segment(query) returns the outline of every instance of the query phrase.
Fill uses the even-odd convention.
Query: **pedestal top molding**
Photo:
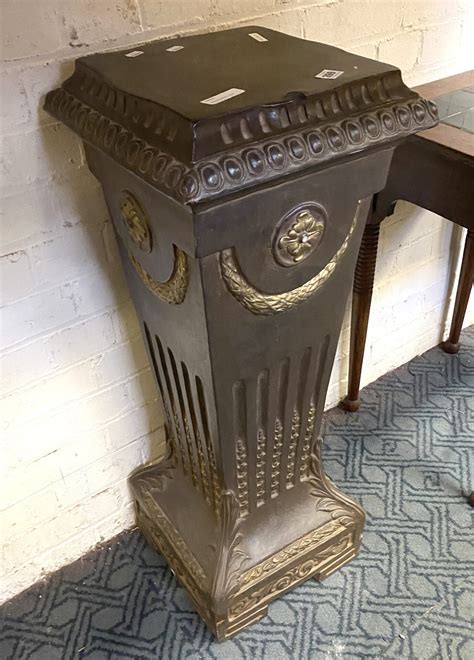
[[[261,27],[246,27],[203,35],[151,42],[132,50],[104,53],[80,58],[71,77],[46,97],[45,109],[66,124],[85,140],[170,197],[185,204],[205,201],[331,161],[340,159],[369,147],[392,142],[437,124],[436,105],[423,99],[404,84],[397,68],[349,53],[334,47],[293,37]]]

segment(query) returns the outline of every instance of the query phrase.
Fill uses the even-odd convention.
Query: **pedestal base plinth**
[[[219,640],[227,639],[264,616],[271,601],[309,578],[322,580],[353,558],[358,551],[365,515],[359,506],[336,489],[319,469],[319,451],[314,451],[307,478],[243,517],[233,491],[223,491],[217,515],[169,460],[137,470],[130,479],[136,500],[138,525],[150,544],[164,556],[173,572],[188,592],[198,612]]]

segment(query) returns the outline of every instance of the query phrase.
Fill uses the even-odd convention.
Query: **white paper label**
[[[143,51],[137,50],[130,52],[125,54],[125,56],[130,58],[134,58],[143,54]]]
[[[170,47],[166,49],[166,51],[171,52],[176,52],[184,48],[184,46],[176,45],[171,47]]]
[[[325,70],[327,69],[323,70],[319,73],[315,75],[316,78],[325,79],[335,79],[337,78],[344,73],[344,71],[332,70]]]
[[[201,103],[209,105],[215,105],[234,97],[240,94],[245,92],[245,90],[237,88],[231,88],[211,97],[205,99],[200,101]]]
[[[269,40],[262,35],[256,32],[252,32],[254,33],[249,33],[248,36],[249,36],[255,40],[261,42],[266,42]]]

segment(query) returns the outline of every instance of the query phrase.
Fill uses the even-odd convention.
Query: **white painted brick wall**
[[[472,67],[473,4],[468,0],[138,0],[3,0],[1,10],[3,53],[1,76],[2,191],[1,220],[2,359],[1,472],[2,599],[7,599],[58,566],[71,561],[96,544],[133,524],[133,512],[126,480],[133,467],[160,454],[163,442],[163,419],[119,262],[100,186],[86,168],[80,141],[41,109],[44,94],[70,74],[74,58],[88,52],[131,46],[150,39],[253,23],[334,44],[368,57],[389,61],[401,67],[408,84],[419,84]],[[444,335],[452,301],[450,286],[459,256],[461,232],[442,219],[408,204],[400,204],[394,217],[383,224],[363,379],[365,384],[439,342]],[[326,404],[332,407],[346,393],[349,316],[346,317]],[[474,322],[474,306],[471,302],[465,323]]]

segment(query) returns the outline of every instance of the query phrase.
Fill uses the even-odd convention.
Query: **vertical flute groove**
[[[165,390],[160,367],[157,361],[152,339],[146,322],[144,326],[146,341],[150,355],[154,373],[157,381],[158,387],[161,397],[166,420],[166,427],[167,431],[166,440],[172,446],[173,459],[181,464],[181,455],[177,445],[173,423],[171,409],[170,411],[169,393]]]
[[[191,426],[191,430],[192,440],[194,441],[197,455],[197,465],[199,476],[199,483],[206,502],[211,506],[212,502],[210,488],[210,478],[208,472],[208,464],[204,452],[202,440],[197,421],[195,408],[190,385],[189,373],[185,364],[181,361],[181,368],[184,384],[184,392],[186,397],[187,407],[189,411],[190,420],[188,420],[188,426]]]
[[[189,427],[186,416],[183,393],[181,387],[176,363],[173,352],[168,347],[168,354],[171,366],[171,375],[172,373],[174,387],[177,395],[176,419],[178,426],[182,429],[184,436],[184,441],[183,445],[185,445],[190,469],[191,478],[194,486],[197,486],[198,482],[196,466],[194,458],[193,445]]]
[[[210,431],[209,424],[206,401],[202,382],[199,376],[195,376],[195,380],[198,402],[197,408],[200,414],[200,421],[203,431],[205,444],[208,458],[211,477],[212,489],[214,505],[214,509],[217,515],[219,515],[222,495],[222,488],[218,472],[216,457]]]
[[[299,465],[299,475],[300,479],[305,479],[308,475],[309,471],[310,457],[313,440],[317,409],[320,403],[320,397],[321,383],[324,371],[327,355],[327,351],[329,343],[329,336],[327,335],[319,347],[314,367],[314,384],[312,387],[306,425],[304,432]]]
[[[190,472],[190,465],[184,443],[184,438],[177,412],[177,404],[175,395],[172,387],[170,375],[163,347],[159,338],[155,334],[155,339],[159,354],[161,367],[163,372],[164,381],[170,402],[171,410],[170,410],[176,443],[179,448],[180,460],[183,472],[187,476]]]

